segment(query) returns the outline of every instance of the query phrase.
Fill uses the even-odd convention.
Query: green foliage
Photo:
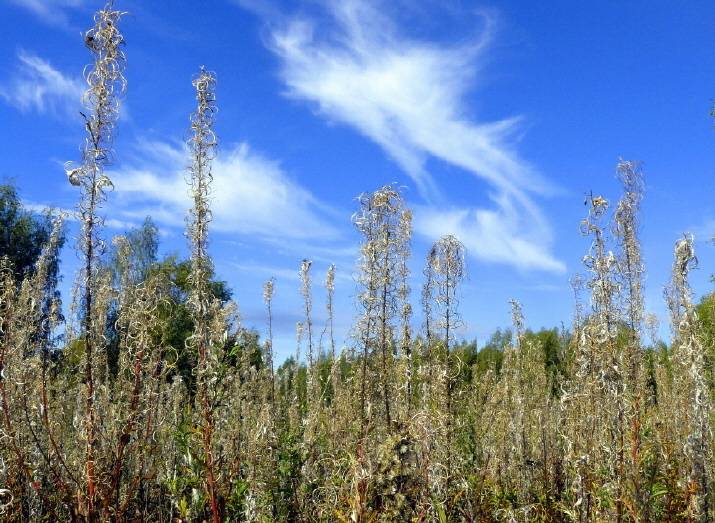
[[[158,260],[159,232],[151,217],[147,216],[139,228],[132,228],[124,234],[130,253],[129,257],[123,256],[119,249],[119,243],[115,241],[105,256],[104,263],[111,276],[111,282],[116,287],[123,285],[136,285],[146,280],[154,268]]]
[[[193,332],[195,327],[188,302],[190,290],[191,260],[180,260],[176,254],[170,254],[151,266],[149,274],[162,276],[168,283],[167,299],[161,304],[161,316],[166,319],[167,327],[163,334],[164,338],[162,345],[169,349],[167,356],[169,362],[175,365],[175,372],[188,380],[193,381],[193,369],[195,368],[197,355],[195,351],[187,347],[187,340]],[[211,296],[225,303],[229,301],[232,293],[226,282],[214,278],[211,273],[209,284]],[[252,346],[256,347],[256,340],[253,340]]]
[[[696,311],[701,330],[701,341],[705,350],[705,365],[708,379],[711,388],[715,389],[715,291],[714,291],[702,297],[700,301],[696,307]]]
[[[479,352],[477,348],[477,340],[470,342],[464,341],[456,345],[453,349],[453,353],[459,362],[460,376],[460,381],[465,384],[470,384],[475,377],[474,374],[474,370],[475,366],[479,360]]]
[[[60,292],[56,289],[60,280],[59,267],[59,253],[65,242],[65,230],[59,218],[53,216],[53,209],[47,209],[39,214],[26,209],[19,199],[17,187],[11,182],[0,185],[0,260],[4,258],[7,269],[13,272],[13,279],[19,290],[23,283],[30,284],[25,290],[25,298],[36,304],[28,320],[34,324],[34,331],[29,340],[27,355],[37,351],[50,351],[55,352],[62,337],[55,332],[58,326],[64,319],[61,309]],[[38,267],[42,256],[44,258],[41,263],[42,267]],[[58,227],[53,236],[54,226]]]
[[[542,329],[536,333],[527,328],[524,337],[525,343],[533,343],[543,351],[544,363],[550,385],[552,395],[557,396],[560,392],[559,384],[565,379],[567,373],[566,362],[566,353],[567,349],[557,327],[552,329]]]
[[[475,362],[476,368],[480,374],[488,370],[492,370],[499,374],[502,366],[505,351],[511,344],[514,338],[510,329],[502,330],[499,327],[491,336],[478,353]]]
[[[190,278],[192,265],[190,260],[180,260],[178,254],[169,254],[159,260],[157,255],[159,247],[158,229],[148,216],[140,227],[130,229],[125,236],[128,247],[127,252],[120,252],[119,244],[115,242],[105,257],[103,264],[119,294],[130,287],[140,285],[150,277],[155,277],[165,282],[165,298],[159,305],[161,317],[165,326],[161,333],[161,338],[158,342],[166,352],[166,361],[174,368],[168,377],[178,374],[193,384],[193,374],[197,356],[195,351],[187,347],[187,340],[194,332],[194,324],[188,302],[191,290]],[[121,305],[118,301],[114,301],[109,309],[105,333],[108,363],[115,374],[121,334],[117,329],[116,324]],[[232,291],[225,281],[216,279],[211,271],[208,285],[212,297],[225,304],[231,299]],[[254,364],[261,357],[259,352],[252,356]],[[256,352],[257,339],[249,343]]]
[[[15,273],[18,282],[34,273],[35,265],[42,251],[43,245],[48,242],[53,228],[52,210],[49,209],[40,214],[35,213],[25,208],[19,199],[18,188],[11,182],[0,185],[0,257],[7,257],[10,263],[10,267]],[[58,276],[58,266],[56,263],[50,270],[55,280]],[[59,246],[64,243],[64,234]]]

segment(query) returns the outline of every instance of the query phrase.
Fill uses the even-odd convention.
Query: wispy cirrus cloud
[[[212,164],[212,226],[216,231],[249,235],[268,241],[290,239],[297,241],[335,238],[338,232],[330,223],[331,210],[321,203],[309,192],[290,179],[277,162],[251,149],[248,144],[243,143],[223,148]],[[182,146],[156,141],[143,143],[140,163],[141,167],[125,168],[114,175],[115,193],[113,197],[116,212],[128,219],[140,220],[148,215],[164,226],[183,228],[186,212],[192,203],[185,178],[186,151]]]
[[[513,150],[509,140],[520,127],[520,118],[512,117],[494,122],[479,122],[470,117],[463,96],[474,86],[491,40],[494,20],[483,13],[484,30],[481,36],[454,46],[404,37],[397,23],[386,16],[386,5],[377,0],[346,0],[341,2],[322,2],[323,16],[300,15],[277,17],[271,10],[257,10],[271,23],[269,46],[282,60],[281,72],[290,96],[315,104],[319,113],[329,119],[347,124],[382,147],[414,181],[428,206],[424,210],[425,219],[417,222],[417,232],[432,234],[438,229],[459,235],[474,255],[486,260],[509,263],[518,267],[562,271],[565,266],[550,254],[550,227],[533,197],[551,191],[549,184]],[[428,158],[436,158],[466,171],[490,184],[491,209],[449,207],[449,184],[440,182],[425,168]]]
[[[10,2],[33,13],[40,20],[49,25],[57,25],[65,27],[69,27],[69,19],[66,12],[67,8],[78,8],[88,3],[88,0],[10,0]]]
[[[477,253],[480,258],[489,262],[507,262],[521,270],[536,269],[563,273],[566,265],[553,257],[549,251],[552,240],[552,234],[549,226],[537,210],[526,211],[516,208],[507,199],[499,204],[496,209],[461,208],[455,207],[440,208],[424,206],[418,206],[415,210],[415,229],[429,238],[439,238],[448,234],[456,235],[463,242],[469,253]],[[527,220],[531,220],[526,228],[524,224]]]
[[[9,104],[24,112],[34,110],[41,114],[46,114],[57,117],[73,114],[81,107],[81,98],[87,88],[81,79],[69,77],[53,67],[49,61],[25,50],[20,50],[17,54],[19,64],[9,80],[0,85],[0,96]]]

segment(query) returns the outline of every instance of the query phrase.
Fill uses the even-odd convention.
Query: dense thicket
[[[592,195],[580,230],[593,244],[583,260],[585,274],[572,280],[577,299],[571,329],[528,330],[521,305],[512,301],[512,328],[495,332],[482,348],[460,340],[459,285],[466,275],[464,246],[452,235],[438,240],[425,255],[423,287],[415,294],[410,287],[411,215],[398,189],[391,185],[361,196],[354,220],[360,240],[355,321],[350,344],[339,351],[332,330],[335,267],[324,276],[326,324],[314,325],[314,276],[308,259],[300,264],[302,307],[296,355],[275,369],[272,351],[274,281],[266,282],[263,295],[269,325],[263,336],[243,328],[227,287],[214,279],[209,243],[211,164],[217,142],[213,130],[215,75],[202,69],[193,79],[198,111],[192,114],[188,179],[192,201],[187,220],[188,260],[156,257],[156,231],[150,221],[104,248],[101,206],[113,185],[103,170],[111,163],[114,126],[124,88],[121,15],[108,4],[84,39],[95,63],[87,72],[87,136],[80,163],[67,165],[69,182],[79,188],[78,218],[82,227],[77,249],[84,262],[77,280],[74,328],[54,353],[38,338],[37,327],[56,265],[62,226],[56,225],[32,271],[20,272],[6,259],[0,265],[0,519],[10,522],[68,521],[83,522],[382,521],[706,522],[714,515],[712,422],[713,301],[709,298],[695,306],[687,277],[696,262],[691,235],[676,241],[671,279],[665,288],[672,333],[671,345],[645,341],[652,319],[643,314],[644,267],[638,237],[644,182],[638,163],[620,161],[615,172],[624,189],[613,211],[605,198]],[[57,330],[61,317],[44,315],[44,332]],[[418,301],[424,324],[415,328],[412,307]]]

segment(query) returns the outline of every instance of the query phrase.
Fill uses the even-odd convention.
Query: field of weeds
[[[80,192],[76,215],[82,229],[75,248],[83,261],[74,292],[74,332],[58,346],[51,340],[62,319],[53,272],[63,229],[60,216],[31,274],[18,274],[5,259],[0,267],[0,519],[9,522],[328,522],[427,521],[450,522],[706,522],[715,519],[712,431],[712,347],[704,326],[713,307],[695,307],[687,278],[696,261],[690,235],[676,241],[671,279],[665,291],[672,329],[671,345],[648,341],[653,322],[642,312],[644,267],[638,235],[644,179],[638,163],[622,161],[615,170],[623,191],[615,206],[601,196],[590,196],[580,232],[593,242],[583,261],[586,276],[573,279],[576,318],[570,330],[528,331],[520,304],[512,301],[512,328],[503,345],[490,352],[456,340],[463,320],[458,309],[459,287],[465,276],[465,247],[452,235],[438,240],[426,256],[421,289],[410,289],[411,214],[398,188],[390,185],[361,196],[354,222],[360,241],[355,319],[348,348],[338,351],[332,334],[334,267],[324,277],[326,325],[313,324],[313,276],[310,260],[301,265],[303,308],[298,338],[306,353],[275,368],[272,350],[272,279],[263,288],[269,328],[260,337],[240,325],[235,304],[221,298],[209,254],[211,163],[215,153],[215,76],[202,68],[193,79],[198,107],[191,117],[187,178],[193,198],[186,229],[191,255],[186,271],[181,320],[185,334],[176,346],[177,282],[171,272],[141,265],[131,237],[115,238],[111,268],[106,262],[102,206],[114,187],[105,170],[113,161],[112,141],[125,87],[121,14],[109,3],[84,37],[94,65],[86,71],[86,138],[79,161],[66,163],[68,182]],[[413,306],[421,308],[425,321],[419,329],[413,327]]]

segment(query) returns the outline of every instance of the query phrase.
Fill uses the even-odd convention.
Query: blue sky
[[[694,233],[701,267],[691,281],[697,294],[709,293],[715,265],[715,246],[706,242],[715,232],[715,207],[712,184],[715,161],[715,131],[708,113],[715,90],[715,55],[711,52],[713,5],[709,2],[505,2],[374,0],[313,1],[217,0],[211,2],[115,1],[115,9],[132,13],[123,18],[128,87],[115,144],[117,163],[109,169],[116,188],[105,206],[108,239],[151,215],[163,233],[160,252],[187,254],[183,219],[190,204],[183,174],[189,113],[196,107],[190,78],[202,66],[216,72],[218,116],[215,128],[222,144],[214,164],[212,251],[218,275],[230,283],[247,326],[266,331],[262,286],[268,278],[276,278],[274,326],[279,359],[295,350],[295,323],[301,320],[298,270],[302,259],[313,260],[315,324],[321,330],[324,274],[331,262],[338,267],[336,288],[338,344],[346,343],[354,309],[354,277],[359,239],[351,220],[360,194],[396,182],[414,212],[413,303],[418,311],[420,276],[429,244],[445,234],[456,234],[467,247],[469,279],[462,287],[463,338],[484,340],[499,326],[509,326],[509,299],[522,302],[528,327],[570,325],[573,303],[569,277],[584,270],[580,262],[590,246],[577,227],[585,216],[584,193],[600,194],[616,203],[620,189],[613,173],[619,158],[642,162],[647,185],[641,238],[647,267],[646,298],[648,310],[668,322],[661,289],[667,281],[673,245],[685,230]],[[11,0],[5,3],[0,25],[5,40],[0,48],[0,176],[14,177],[26,204],[72,210],[79,195],[66,179],[62,163],[77,159],[84,132],[79,99],[86,87],[81,74],[89,59],[81,34],[92,26],[92,14],[104,4],[85,0]],[[69,248],[63,258],[67,290],[78,261]]]

